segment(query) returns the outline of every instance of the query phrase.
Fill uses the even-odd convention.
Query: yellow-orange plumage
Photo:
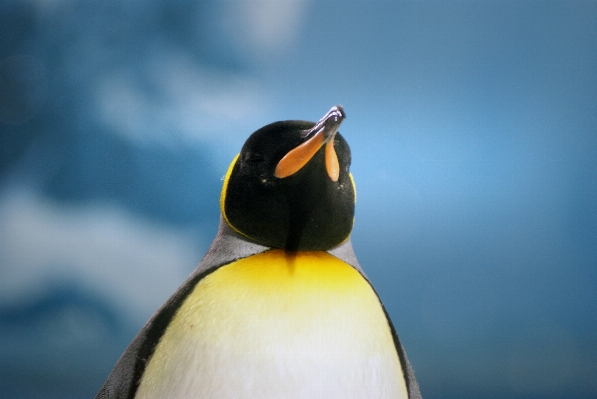
[[[380,398],[394,398],[407,397],[401,368],[387,320],[377,297],[367,281],[350,265],[323,251],[289,253],[282,250],[271,250],[224,266],[202,279],[178,310],[158,345],[141,381],[136,398],[184,397],[189,398],[202,397],[198,391],[212,392],[210,397],[229,398],[310,397],[365,398],[372,394]]]

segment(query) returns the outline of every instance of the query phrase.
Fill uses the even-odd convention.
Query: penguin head
[[[253,241],[265,246],[293,251],[328,250],[342,243],[349,237],[354,220],[355,188],[349,170],[351,159],[350,149],[344,138],[338,133],[338,129],[345,116],[344,110],[339,106],[335,106],[317,123],[302,121],[285,121],[275,122],[259,129],[248,138],[237,157],[232,161],[225,178],[220,202],[221,212],[226,222],[232,229]]]

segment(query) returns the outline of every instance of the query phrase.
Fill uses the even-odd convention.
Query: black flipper
[[[136,336],[118,361],[110,375],[97,395],[95,399],[134,399],[138,387],[147,364],[171,320],[186,298],[199,281],[218,268],[239,259],[263,252],[270,248],[252,243],[229,228],[225,222],[221,219],[218,233],[207,253],[198,266],[182,285],[150,319]]]

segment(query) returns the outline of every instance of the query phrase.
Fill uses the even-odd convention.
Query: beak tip
[[[338,105],[331,108],[328,112],[316,125],[313,130],[318,130],[323,128],[326,142],[333,138],[337,132],[341,124],[345,118],[345,112],[342,106]]]

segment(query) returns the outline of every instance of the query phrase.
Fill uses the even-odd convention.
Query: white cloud
[[[295,49],[308,14],[310,0],[249,0],[237,1],[233,0],[220,2],[220,34],[231,42],[234,49],[260,68],[270,68]]]
[[[45,284],[62,279],[79,281],[83,286],[104,294],[132,314],[145,318],[159,307],[184,280],[201,259],[202,254],[199,249],[197,233],[155,225],[113,207],[88,206],[73,208],[53,203],[28,191],[12,189],[6,190],[0,199],[0,263],[2,267],[2,277],[0,281],[0,302],[11,302],[21,300],[44,288]],[[205,239],[201,244],[206,249]]]
[[[224,30],[230,33],[237,42],[239,48],[254,52],[257,57],[269,57],[277,52],[290,49],[295,45],[307,13],[308,1],[304,0],[256,0],[254,1],[232,1],[226,2],[222,21]]]
[[[167,144],[177,140],[196,142],[203,140],[219,143],[234,143],[236,148],[251,131],[251,127],[259,127],[270,107],[270,103],[267,93],[257,82],[245,77],[208,69],[199,65],[182,51],[164,50],[156,53],[155,57],[147,62],[147,73],[138,72],[147,80],[142,79],[128,71],[104,76],[100,81],[96,93],[99,115],[103,124],[107,125],[128,139],[140,142],[156,142]]]

